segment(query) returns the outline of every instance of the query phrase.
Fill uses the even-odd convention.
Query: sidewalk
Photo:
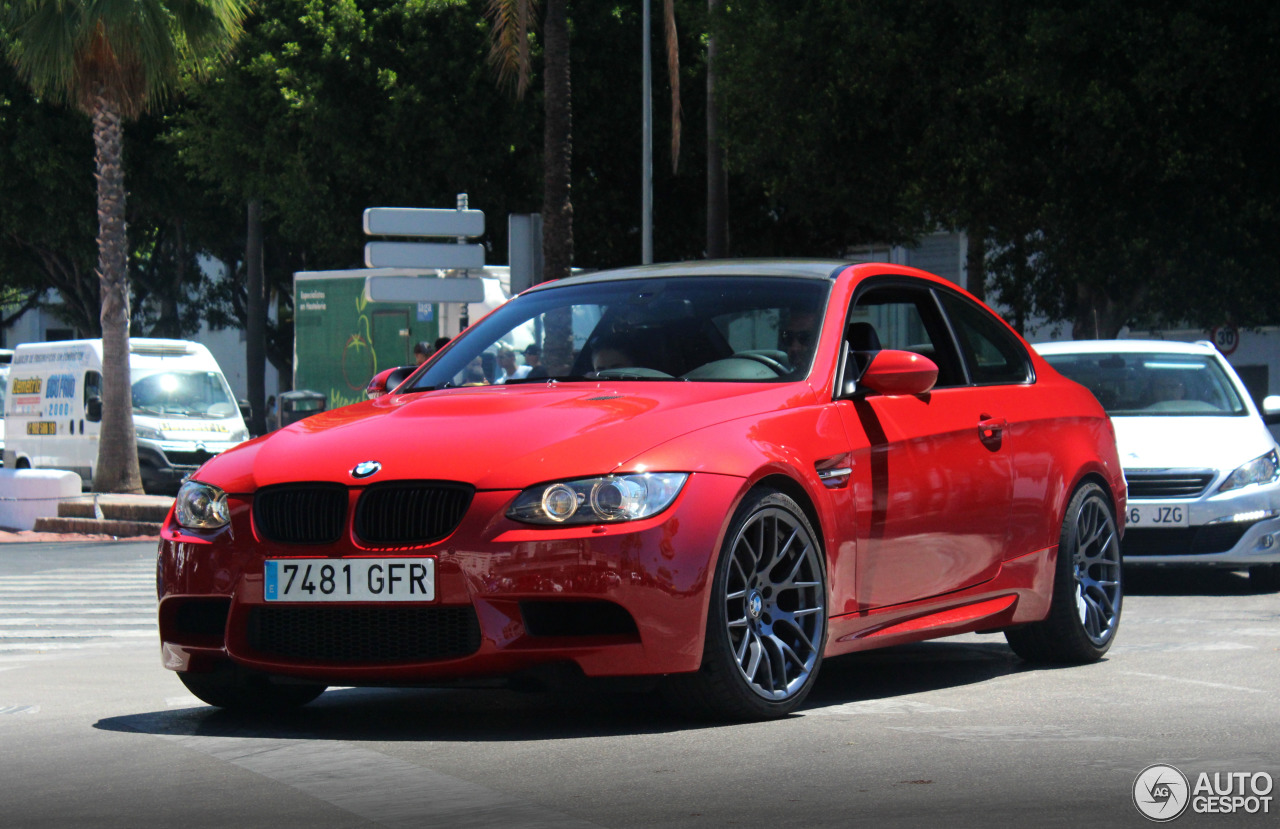
[[[0,542],[145,540],[158,539],[160,527],[175,499],[169,496],[88,493],[60,503],[57,517],[37,519],[34,529],[29,531],[13,531],[0,529]]]

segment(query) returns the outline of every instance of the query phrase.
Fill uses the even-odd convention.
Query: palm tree
[[[544,276],[550,280],[570,275],[573,259],[573,211],[571,197],[572,126],[570,55],[567,0],[545,0],[543,27],[544,92],[544,149],[543,240]],[[488,0],[487,15],[493,21],[489,60],[498,72],[499,84],[513,84],[517,97],[522,97],[530,85],[531,69],[529,33],[533,26],[538,0]],[[566,368],[572,361],[572,340],[568,318],[548,321],[542,361],[550,367]],[[679,112],[678,59],[673,0],[664,0],[664,18],[666,22],[668,64],[673,82],[673,166],[679,152]]]
[[[98,251],[103,347],[103,407],[98,460],[93,482],[94,491],[140,492],[142,488],[136,449],[128,362],[130,309],[122,154],[124,121],[137,117],[164,98],[185,75],[202,76],[227,54],[241,32],[247,0],[11,0],[5,4],[4,22],[9,42],[8,55],[21,76],[39,96],[69,103],[91,117],[94,136],[99,220]]]

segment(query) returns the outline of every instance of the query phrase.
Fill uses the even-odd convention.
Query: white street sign
[[[395,267],[433,269],[480,269],[484,267],[484,247],[479,244],[464,244],[413,242],[370,242],[365,245],[365,265],[370,268]]]
[[[467,277],[371,277],[365,279],[364,300],[372,302],[426,302],[430,303],[447,302],[481,302],[484,298],[484,285],[480,279]]]
[[[484,211],[425,208],[401,208],[375,207],[365,209],[363,216],[363,226],[365,235],[444,237],[478,237],[484,234]]]

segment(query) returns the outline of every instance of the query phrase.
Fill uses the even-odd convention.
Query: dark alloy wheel
[[[1100,660],[1113,643],[1120,621],[1122,598],[1120,538],[1110,500],[1101,486],[1086,482],[1075,491],[1068,505],[1060,534],[1052,599],[1048,616],[1042,621],[1006,631],[1006,639],[1015,652],[1025,660],[1061,663],[1084,663]]]
[[[792,498],[770,489],[750,493],[734,514],[716,569],[710,603],[702,667],[697,673],[673,678],[672,688],[680,704],[698,714],[731,719],[762,719],[782,716],[794,710],[811,690],[821,664],[827,629],[827,592],[823,552],[803,512]]]

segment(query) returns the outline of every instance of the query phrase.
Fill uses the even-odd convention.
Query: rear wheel
[[[717,563],[708,617],[702,665],[697,673],[673,677],[669,687],[678,704],[697,714],[733,719],[762,719],[782,716],[796,709],[812,688],[821,663],[827,628],[826,590],[824,556],[813,531],[799,506],[790,497],[770,489],[750,493],[736,512]]]
[[[209,705],[243,713],[261,713],[282,711],[300,707],[312,701],[325,691],[326,686],[307,684],[279,684],[260,674],[245,670],[234,664],[226,664],[209,673],[179,672],[178,677],[192,694]]]
[[[1026,660],[1062,663],[1084,663],[1099,660],[1111,646],[1119,625],[1122,601],[1121,556],[1117,527],[1109,498],[1100,486],[1088,482],[1076,490],[1068,505],[1060,535],[1051,606],[1048,616],[1042,621],[1006,631],[1006,639],[1016,654]]]

